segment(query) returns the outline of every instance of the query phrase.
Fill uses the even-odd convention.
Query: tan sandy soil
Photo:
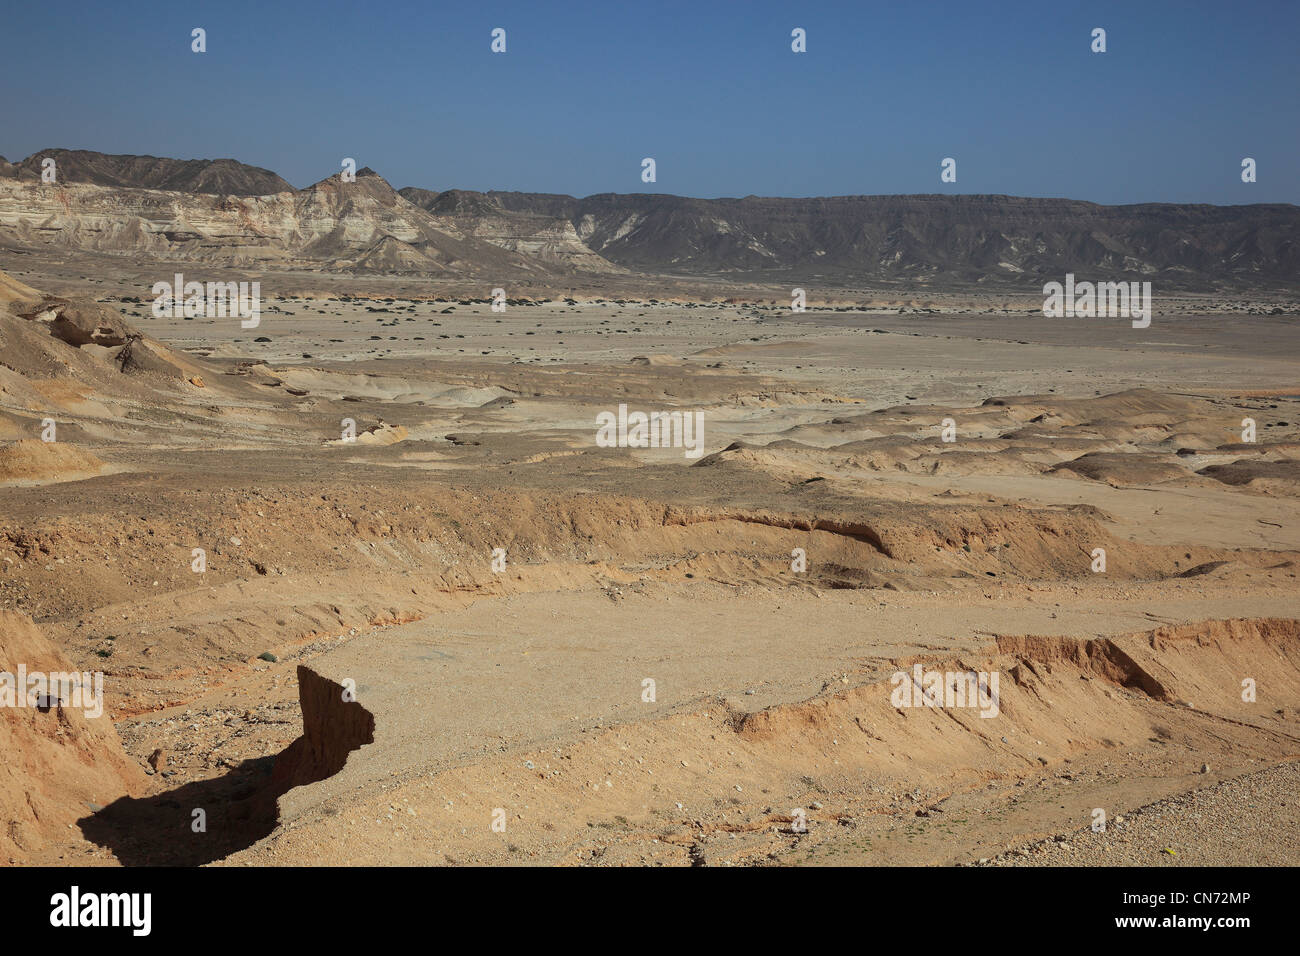
[[[0,446],[0,482],[31,481],[75,480],[92,476],[103,471],[103,462],[90,452],[67,445],[33,439],[24,439],[12,444]]]
[[[15,841],[0,862],[181,863],[965,863],[1085,826],[1097,805],[1124,813],[1204,784],[1203,762],[1219,780],[1295,758],[1300,674],[1296,595],[1300,335],[1287,317],[1158,314],[1148,330],[951,309],[934,314],[813,311],[660,295],[610,302],[631,290],[506,310],[378,280],[267,299],[258,330],[228,319],[150,319],[148,305],[107,301],[130,333],[117,342],[73,275],[35,282],[0,319],[0,438],[32,474],[0,489],[0,607],[28,615],[74,667],[105,672],[109,719],[149,787],[88,814],[67,805]],[[1005,699],[999,717],[889,706],[889,675],[913,664],[998,670]],[[598,447],[595,416],[618,407],[704,413],[703,451]],[[43,418],[57,419],[58,442],[36,450]],[[188,829],[194,808],[208,811],[208,834]],[[1259,682],[1257,703],[1239,700],[1245,677]],[[808,832],[792,832],[794,808],[807,810]],[[141,293],[118,273],[114,295]]]

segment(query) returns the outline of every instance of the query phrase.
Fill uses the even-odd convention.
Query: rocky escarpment
[[[566,196],[493,192],[482,195],[510,214],[561,217],[572,222],[583,241],[598,254],[630,269],[693,274],[823,275],[862,280],[897,280],[1031,286],[1072,273],[1109,280],[1149,279],[1165,288],[1300,287],[1300,207],[1285,204],[1238,206],[1154,204],[1107,206],[1073,200],[984,195],[849,196],[800,199],[753,197],[711,200],[648,194],[600,194],[581,199]]]
[[[564,234],[569,226],[552,223],[522,232],[435,216],[407,201],[371,170],[362,169],[352,183],[333,176],[306,189],[263,195],[229,195],[74,183],[48,184],[28,178],[0,177],[0,243],[21,248],[154,257],[168,261],[193,261],[238,268],[265,266],[319,268],[349,272],[442,275],[489,275],[502,281],[510,277],[582,270],[599,273],[621,271]]]
[[[462,190],[450,190],[440,193],[408,187],[399,193],[426,211],[453,225],[464,234],[487,242],[541,263],[547,268],[562,271],[601,272],[609,273],[628,271],[592,251],[579,234],[573,222],[564,216],[520,211],[508,211],[488,195]]]
[[[988,195],[933,195],[699,199],[659,194],[599,194],[580,199],[565,195],[406,188],[399,192],[368,168],[347,184],[336,175],[296,192],[274,173],[228,160],[171,160],[48,149],[15,164],[0,161],[0,245],[195,260],[239,267],[266,265],[370,273],[491,277],[499,281],[525,276],[639,273],[839,286],[867,283],[1037,290],[1069,273],[1091,281],[1152,281],[1158,293],[1186,290],[1293,290],[1300,287],[1300,207],[1286,204],[1226,206],[1159,204],[1104,206],[1081,201]],[[41,161],[56,159],[57,183],[41,182]]]

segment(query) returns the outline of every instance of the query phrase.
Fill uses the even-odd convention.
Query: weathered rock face
[[[508,211],[488,195],[459,190],[436,193],[407,186],[400,194],[461,233],[482,240],[540,263],[549,271],[607,273],[628,271],[595,253],[586,245],[571,221],[561,216]]]
[[[190,260],[232,267],[291,266],[365,272],[396,272],[437,275],[485,274],[502,277],[568,271],[621,272],[571,238],[575,255],[545,259],[510,249],[509,242],[485,241],[453,219],[436,217],[407,201],[371,170],[361,170],[351,184],[333,177],[301,191],[258,196],[216,195],[78,184],[50,185],[24,179],[0,178],[0,237],[21,247],[49,247],[125,255],[147,254],[171,261]]]
[[[48,324],[51,335],[75,347],[91,344],[108,347],[124,346],[131,337],[138,335],[115,310],[89,299],[69,299],[47,296],[37,305],[19,313],[23,318]]]
[[[1099,280],[1150,279],[1165,287],[1300,287],[1300,207],[1289,205],[1220,206],[1159,204],[1104,206],[1071,200],[984,196],[856,196],[803,199],[760,198],[703,200],[661,195],[597,195],[578,200],[566,196],[496,192],[484,194],[510,213],[564,217],[573,223],[582,241],[599,255],[632,269],[697,274],[730,273],[810,275],[876,280],[1037,285],[1070,272]]]
[[[565,195],[406,188],[398,192],[368,168],[347,184],[336,175],[297,192],[273,174],[229,161],[185,161],[47,150],[15,165],[0,164],[0,241],[24,248],[45,247],[204,262],[239,268],[278,266],[346,271],[505,278],[573,274],[608,275],[632,270],[651,274],[720,275],[756,281],[808,281],[830,286],[871,282],[963,287],[1036,288],[1071,273],[1090,281],[1152,280],[1163,291],[1202,289],[1294,289],[1300,287],[1300,207],[1285,204],[1238,206],[1153,204],[1110,207],[1070,200],[961,195],[861,196],[797,199],[751,197],[707,200],[656,194],[602,194],[580,199]],[[58,186],[39,183],[39,160],[46,155],[62,156]]]
[[[297,669],[300,702],[303,716],[303,734],[279,755],[274,766],[271,789],[277,797],[293,788],[322,780],[339,772],[346,763],[350,752],[374,742],[374,716],[358,703],[347,699],[342,686],[301,665]]]
[[[0,824],[0,857],[20,859],[42,847],[46,842],[66,835],[67,826],[121,797],[142,790],[145,779],[142,769],[126,755],[107,711],[93,717],[93,709],[73,705],[74,699],[66,690],[51,700],[39,700],[30,705],[0,707]],[[0,609],[0,673],[17,677],[21,667],[25,674],[68,675],[73,669],[25,615]]]
[[[777,279],[813,276],[833,281],[904,281],[935,284],[1031,286],[1071,273],[1100,280],[1151,279],[1168,288],[1294,288],[1300,285],[1300,207],[1284,205],[1219,207],[1158,204],[1112,207],[1077,201],[996,196],[860,196],[801,199],[759,198],[705,200],[653,194],[605,194],[579,199],[564,195],[451,190],[441,193],[409,188],[401,193],[426,209],[445,215],[492,242],[523,235],[540,246],[557,221],[571,224],[578,243],[603,258],[635,271]],[[527,240],[511,247],[532,252]]]
[[[96,404],[98,396],[158,401],[158,386],[169,392],[191,388],[180,383],[208,371],[195,360],[143,335],[115,310],[89,299],[52,296],[32,289],[0,271],[0,398],[8,406],[41,413],[36,419],[61,411],[94,412],[110,417],[108,408]],[[30,422],[0,417],[0,438],[31,436]]]

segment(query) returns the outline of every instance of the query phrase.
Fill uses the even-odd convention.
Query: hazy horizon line
[[[441,189],[413,184],[398,187],[370,164],[357,169],[357,175],[369,172],[381,179],[397,192],[406,189],[418,189],[438,195],[454,191],[484,194],[510,193],[584,200],[604,196],[639,196],[694,200],[707,202],[756,200],[790,200],[904,198],[978,199],[983,198],[1023,199],[1083,203],[1101,207],[1118,208],[1133,206],[1210,206],[1218,208],[1259,207],[1275,206],[1300,208],[1300,202],[1284,202],[1224,203],[1205,201],[1146,200],[1131,202],[1110,203],[1065,195],[1016,194],[999,192],[949,192],[847,193],[806,195],[749,193],[742,196],[731,195],[703,196],[666,192],[603,191],[583,195],[534,189],[490,187],[486,189],[462,186],[449,186]],[[34,151],[18,160],[11,160],[1,151],[0,158],[15,166],[47,152],[91,153],[114,158],[123,157],[206,163],[229,162],[277,176],[299,192],[318,186],[339,175],[334,173],[301,186],[296,185],[273,168],[250,163],[232,156],[186,158],[148,153],[112,153],[93,148],[56,146]],[[182,191],[143,186],[128,186],[119,188],[139,188],[160,191]]]

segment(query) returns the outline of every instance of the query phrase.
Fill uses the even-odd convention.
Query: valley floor
[[[33,442],[0,447],[0,610],[28,616],[73,667],[104,672],[109,714],[131,765],[118,791],[74,804],[42,791],[34,818],[23,816],[24,779],[0,779],[0,802],[14,813],[0,862],[59,864],[1039,865],[1299,864],[1293,790],[1300,739],[1300,330],[1285,316],[1158,315],[1146,330],[1102,319],[1081,327],[988,311],[930,316],[635,301],[511,307],[506,311],[373,294],[368,300],[280,299],[253,339],[234,322],[145,319],[131,303],[107,303],[148,336],[157,363],[136,374],[119,371],[116,348],[73,347],[14,315],[4,318],[0,439],[35,439],[49,416],[75,460]],[[597,446],[596,415],[619,408],[703,413],[702,450]],[[913,668],[999,675],[998,710],[896,706],[894,674]],[[207,833],[190,829],[194,809],[205,810]]]

